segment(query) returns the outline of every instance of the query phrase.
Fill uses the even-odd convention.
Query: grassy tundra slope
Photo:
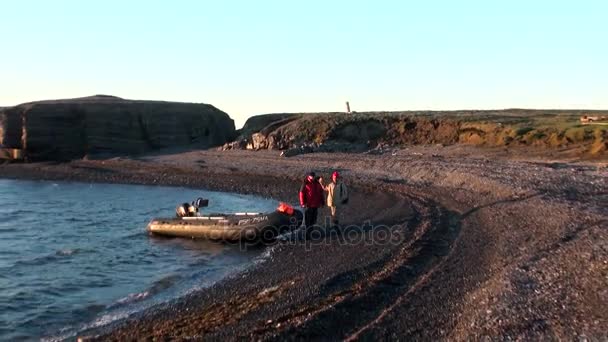
[[[286,149],[306,144],[324,145],[328,143],[339,144],[353,148],[357,146],[367,149],[379,146],[391,146],[441,144],[445,145],[460,144],[495,147],[527,147],[556,149],[577,148],[582,156],[596,156],[604,154],[608,149],[608,124],[582,124],[579,119],[581,115],[607,115],[608,111],[552,110],[535,110],[509,109],[497,111],[426,111],[343,113],[313,113],[264,115],[250,118],[241,131],[241,138],[251,140],[251,134],[259,131],[266,140],[257,143],[257,148]]]

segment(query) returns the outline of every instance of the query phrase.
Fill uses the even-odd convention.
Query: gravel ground
[[[348,229],[341,235],[331,234],[289,237],[268,248],[268,258],[248,270],[203,291],[146,312],[104,330],[87,332],[86,338],[108,340],[141,339],[344,339],[348,340],[393,339],[563,339],[586,338],[603,341],[608,338],[608,171],[605,163],[550,159],[546,156],[512,155],[501,150],[430,146],[388,151],[381,155],[353,154],[311,154],[283,159],[274,151],[196,151],[144,157],[73,161],[69,163],[1,164],[0,177],[175,185],[258,194],[296,203],[299,180],[310,169],[327,176],[336,168],[355,191],[346,211],[345,225],[356,224],[364,229]]]

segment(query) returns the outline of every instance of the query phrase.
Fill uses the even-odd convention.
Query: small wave
[[[65,295],[65,293],[63,290],[55,288],[47,287],[45,288],[44,288],[37,290],[38,293],[43,294],[47,297],[61,297]]]
[[[77,217],[69,217],[65,219],[66,222],[71,223],[88,222],[90,222],[90,220],[89,218]]]
[[[107,314],[100,317],[96,319],[90,324],[83,325],[77,328],[72,326],[65,327],[61,329],[60,334],[62,335],[51,336],[47,336],[40,339],[40,341],[47,342],[55,342],[64,341],[70,339],[75,338],[79,332],[85,331],[90,329],[99,328],[110,324],[117,321],[127,318],[132,313],[126,312],[120,312],[122,313]]]
[[[152,295],[160,292],[172,286],[179,280],[183,277],[179,275],[171,275],[166,277],[165,277],[155,281],[148,291]]]
[[[74,333],[70,333],[68,334],[56,336],[47,337],[43,337],[39,340],[42,342],[56,342],[63,341],[71,337],[74,337],[75,334]]]
[[[70,256],[80,252],[82,250],[78,248],[74,248],[76,249],[66,249],[60,250],[55,253],[58,256]]]
[[[4,226],[8,228],[7,226],[11,223],[15,224],[19,224],[25,215],[23,214],[30,214],[31,212],[32,211],[20,210],[9,210],[7,211],[0,211],[0,216],[3,217],[2,224]]]
[[[94,304],[89,304],[79,308],[77,308],[72,311],[72,315],[75,317],[84,317],[88,319],[89,320],[96,316],[98,314],[106,310],[107,306],[102,304],[92,303]]]
[[[102,304],[89,304],[84,308],[84,312],[91,313],[98,313],[102,311],[106,308],[106,306]]]
[[[145,292],[130,294],[126,297],[119,299],[114,306],[118,305],[122,305],[139,301],[149,297],[150,293],[149,291],[143,291]]]
[[[0,255],[18,255],[19,253],[19,252],[12,250],[0,250]]]
[[[23,291],[19,291],[7,297],[11,303],[18,305],[20,309],[27,308],[31,308],[36,306],[34,305],[29,302],[33,295],[33,293],[31,292]]]
[[[128,235],[122,236],[119,238],[124,240],[127,239],[141,238],[143,236],[147,236],[145,232],[136,232]]]
[[[215,273],[220,273],[223,271],[222,267],[214,266],[209,266],[197,272],[193,272],[187,277],[191,280],[206,280],[207,276],[211,274],[212,278]],[[237,266],[236,265],[235,269],[239,267]]]
[[[56,254],[51,254],[49,255],[41,256],[33,258],[34,259],[24,260],[19,260],[15,263],[13,267],[26,266],[38,266],[47,264],[52,262],[58,259],[58,255]]]
[[[40,214],[34,210],[24,209],[18,209],[12,211],[9,216],[9,214],[4,214],[8,217],[14,217],[17,216],[27,214]]]
[[[188,267],[190,268],[197,267],[197,268],[202,267],[209,267],[209,269],[206,269],[206,271],[210,269],[211,268],[209,259],[205,258],[198,258],[200,259],[193,260],[193,261],[188,263]]]
[[[68,257],[81,252],[82,250],[78,248],[73,249],[65,249],[57,250],[55,253],[42,256],[34,257],[33,259],[16,261],[13,267],[26,266],[39,266],[54,262],[64,257]]]
[[[276,244],[266,248],[263,253],[253,259],[253,264],[256,265],[260,264],[271,258],[274,252],[278,245],[279,244]]]
[[[88,220],[83,221],[83,222],[87,222],[82,225],[84,227],[93,227],[104,226],[113,222],[112,221],[111,219],[99,219],[94,221]]]
[[[96,328],[104,326],[114,322],[120,320],[127,318],[130,314],[129,312],[122,312],[124,313],[108,314],[104,315],[97,319],[88,326],[87,328]]]
[[[3,303],[5,302],[4,300],[2,304],[4,312],[9,313],[20,312],[18,311],[22,309],[21,308],[18,304],[12,303]]]
[[[138,293],[133,293],[116,301],[117,302],[110,307],[112,308],[141,301],[149,297],[159,293],[169,288],[182,278],[182,276],[176,275],[169,275],[171,276],[164,277],[156,281],[146,290],[142,292]]]

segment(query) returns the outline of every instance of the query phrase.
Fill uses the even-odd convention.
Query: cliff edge
[[[132,154],[143,153],[170,147],[184,147],[203,148],[220,145],[235,138],[236,134],[234,122],[226,113],[208,104],[129,100],[107,95],[98,95],[84,98],[31,102],[12,107],[0,109],[0,147],[23,149],[30,160],[68,160],[98,154]]]

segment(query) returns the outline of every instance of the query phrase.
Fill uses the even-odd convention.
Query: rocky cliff
[[[240,140],[235,144],[227,144],[224,149],[246,147],[253,149],[270,149],[289,150],[286,155],[317,151],[321,152],[344,151],[358,152],[393,146],[439,144],[443,145],[464,144],[493,147],[529,146],[536,148],[549,148],[580,147],[586,154],[593,155],[605,154],[608,150],[608,125],[584,125],[579,121],[581,114],[605,115],[608,111],[552,110],[533,110],[511,109],[476,111],[370,112],[353,114],[337,113],[283,114],[258,116],[250,118],[241,133]]]
[[[118,154],[123,153],[141,153],[168,147],[182,147],[203,148],[222,144],[235,138],[236,134],[233,120],[224,112],[208,104],[182,103],[154,101],[133,101],[110,96],[95,96],[77,99],[34,102],[3,109],[0,113],[0,146],[24,149],[31,160],[59,160],[72,159],[102,153]]]

